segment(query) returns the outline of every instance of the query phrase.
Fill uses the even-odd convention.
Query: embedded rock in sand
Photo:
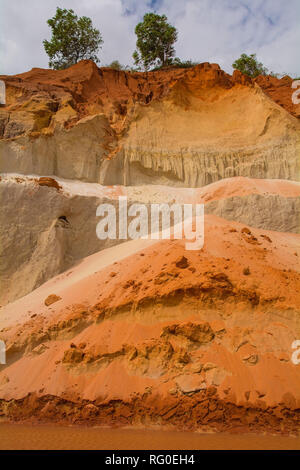
[[[297,114],[292,103],[284,109],[287,96],[282,107],[274,102],[264,81],[262,87],[237,71],[231,76],[222,71],[217,64],[204,63],[188,70],[178,69],[146,73],[136,73],[117,71],[105,68],[99,69],[91,61],[83,61],[65,70],[59,71],[36,69],[14,77],[2,76],[7,85],[7,105],[0,113],[0,134],[1,172],[15,172],[27,174],[52,175],[109,185],[114,184],[134,185],[141,184],[168,184],[172,186],[199,187],[221,179],[236,176],[247,176],[259,178],[299,179],[300,121],[289,113]]]
[[[294,182],[253,180],[245,178],[236,178],[221,181],[192,192],[183,188],[171,188],[152,185],[148,187],[120,187],[108,188],[96,185],[44,178],[6,175],[1,178],[0,185],[1,212],[0,237],[1,254],[0,273],[1,288],[0,301],[1,305],[27,294],[54,276],[72,267],[83,258],[100,250],[119,243],[124,240],[98,240],[96,233],[96,228],[100,218],[96,216],[96,210],[99,204],[109,202],[115,206],[118,220],[118,195],[127,195],[129,205],[136,202],[145,203],[149,211],[151,203],[174,202],[182,203],[201,202],[205,203],[205,214],[212,213],[227,219],[238,221],[254,227],[285,232],[299,232],[300,194],[300,185]],[[183,271],[189,267],[188,261],[184,256],[176,261]]]
[[[57,182],[55,179],[47,177],[40,177],[37,182],[39,185],[40,186],[45,186],[52,187],[58,190],[62,188],[61,187]]]
[[[67,272],[53,279],[30,294],[1,309],[1,337],[7,345],[7,364],[0,369],[0,412],[3,417],[15,420],[29,419],[33,421],[111,425],[115,424],[174,425],[177,429],[289,433],[298,433],[300,422],[300,368],[292,363],[292,343],[300,334],[300,279],[298,258],[299,250],[299,235],[266,231],[208,215],[205,228],[205,247],[199,251],[186,252],[184,241],[161,241],[135,240],[92,255]],[[43,300],[53,292],[62,299],[46,307]],[[184,257],[189,261],[186,269],[176,266],[177,260]],[[250,276],[241,275],[246,265],[250,270]],[[259,240],[259,244],[249,243],[250,237]],[[166,282],[156,284],[163,274]]]
[[[54,294],[50,294],[45,300],[45,302],[44,302],[46,306],[48,306],[62,299],[58,296]]]

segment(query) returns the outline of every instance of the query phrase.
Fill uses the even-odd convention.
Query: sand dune
[[[300,333],[299,310],[300,275],[298,258],[299,252],[298,236],[255,229],[207,215],[204,249],[198,252],[186,252],[183,241],[131,241],[88,257],[71,270],[53,279],[25,297],[1,309],[2,336],[7,342],[8,366],[0,373],[2,413],[12,416],[61,421],[61,406],[65,407],[67,414],[64,419],[76,421],[138,423],[140,419],[149,424],[159,422],[191,429],[198,427],[202,415],[201,426],[213,429],[235,428],[237,417],[241,428],[279,430],[296,430],[299,422],[299,369],[290,362],[291,344]],[[45,306],[45,300],[57,295],[52,304]],[[282,419],[286,406],[289,410],[289,420]],[[188,419],[181,417],[184,409]],[[20,372],[26,369],[26,377]]]

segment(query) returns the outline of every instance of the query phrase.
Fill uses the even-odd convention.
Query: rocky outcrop
[[[52,137],[44,135],[34,138],[30,138],[22,135],[16,139],[10,140],[0,140],[0,150],[1,160],[0,167],[2,172],[15,172],[24,174],[51,175],[55,175],[72,179],[77,179],[85,181],[98,181],[99,177],[100,167],[104,152],[104,147],[106,144],[106,131],[107,121],[104,115],[97,115],[84,118],[78,122],[75,126],[68,130],[60,129],[55,131]]]
[[[221,179],[236,176],[247,176],[257,178],[280,178],[297,180],[299,176],[300,122],[268,97],[258,85],[237,72],[231,76],[222,71],[217,65],[205,63],[188,70],[179,69],[143,74],[99,69],[92,62],[84,61],[64,71],[51,71],[39,69],[14,77],[1,77],[7,84],[7,106],[1,111],[0,120],[1,137],[0,142],[0,171],[42,175],[46,174],[104,184],[168,184],[174,186],[199,187]]]
[[[294,80],[288,76],[285,76],[280,79],[272,76],[263,76],[261,75],[254,80],[270,98],[289,112],[293,115],[298,118],[300,117],[300,104],[294,104],[291,98],[291,94],[297,90],[292,87]]]

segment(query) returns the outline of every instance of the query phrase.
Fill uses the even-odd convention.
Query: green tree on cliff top
[[[152,66],[166,66],[172,62],[172,58],[175,54],[175,50],[173,46],[177,39],[177,32],[176,28],[169,24],[165,15],[160,16],[160,15],[153,13],[146,13],[143,18],[143,21],[138,24],[135,29],[135,34],[137,35],[136,50],[132,55],[136,65],[143,65],[144,69],[148,70]]]
[[[78,17],[71,8],[70,10],[57,8],[55,16],[47,21],[48,24],[52,31],[52,36],[50,41],[44,39],[43,44],[46,52],[49,57],[49,67],[56,69],[64,69],[84,59],[89,59],[95,62],[100,62],[96,54],[103,43],[100,32],[93,27],[91,19],[85,16]]]
[[[264,67],[264,65],[257,60],[256,54],[252,54],[249,56],[246,54],[242,54],[240,58],[235,61],[232,65],[233,68],[238,70],[252,78],[255,78],[260,75],[265,75],[268,73],[268,69]]]

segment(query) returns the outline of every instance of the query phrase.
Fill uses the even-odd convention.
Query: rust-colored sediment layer
[[[289,394],[279,406],[267,407],[262,399],[255,405],[245,402],[238,405],[219,399],[216,393],[216,388],[212,387],[204,392],[197,392],[192,396],[187,396],[179,398],[171,397],[163,399],[159,396],[150,396],[146,394],[129,402],[113,400],[105,404],[86,401],[72,401],[53,396],[45,396],[29,395],[22,400],[0,401],[0,411],[1,415],[9,416],[10,420],[36,423],[43,422],[111,426],[117,426],[140,425],[149,427],[157,425],[187,431],[206,430],[220,432],[229,431],[234,432],[278,433],[293,434],[299,432],[300,420],[300,413],[299,408],[291,408],[291,400]]]
[[[118,134],[125,131],[129,122],[132,118],[134,104],[148,104],[153,101],[162,99],[174,89],[177,95],[181,92],[183,99],[186,94],[190,92],[194,95],[202,96],[203,90],[207,90],[229,89],[237,85],[241,85],[253,87],[256,82],[268,96],[294,116],[299,117],[300,105],[294,105],[292,101],[292,80],[289,76],[279,79],[268,76],[261,76],[254,80],[242,75],[239,71],[235,71],[232,76],[226,73],[216,64],[203,63],[190,69],[172,69],[153,72],[133,72],[119,71],[104,67],[98,68],[93,62],[84,60],[65,70],[58,71],[35,68],[28,72],[12,76],[0,76],[6,82],[7,94],[7,103],[6,110],[10,115],[22,120],[24,114],[33,115],[35,123],[30,132],[34,138],[42,131],[51,135],[51,120],[55,115],[57,123],[61,122],[67,128],[72,126],[80,119],[86,116],[104,113],[108,119],[111,127]],[[26,126],[17,130],[17,124],[13,129],[7,130],[5,138],[14,137],[27,131]],[[5,117],[2,126],[4,131],[5,123]]]

